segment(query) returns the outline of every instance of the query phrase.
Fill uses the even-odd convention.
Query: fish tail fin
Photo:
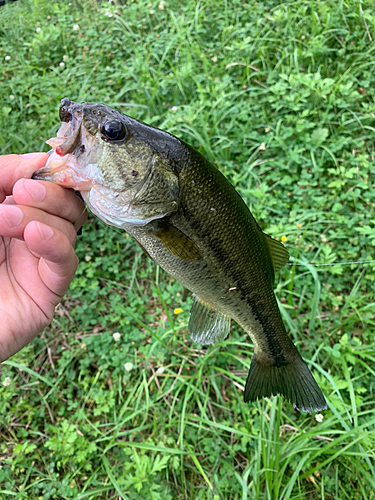
[[[327,404],[321,391],[307,366],[297,351],[293,355],[291,360],[283,363],[278,366],[262,360],[262,356],[257,356],[256,352],[254,353],[248,375],[244,392],[244,402],[250,402],[262,397],[268,397],[272,395],[280,394],[293,404],[293,407],[299,411],[308,412],[316,412],[327,409]]]

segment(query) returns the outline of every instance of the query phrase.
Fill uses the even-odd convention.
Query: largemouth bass
[[[64,97],[60,106],[61,125],[57,136],[47,141],[54,149],[45,167],[34,173],[33,179],[48,180],[79,191],[90,210],[104,222],[127,231],[156,263],[196,295],[188,326],[189,338],[200,344],[211,344],[224,340],[229,334],[231,317],[249,334],[254,344],[254,352],[244,391],[244,402],[254,401],[258,398],[281,394],[298,410],[307,412],[325,410],[326,402],[315,380],[286,332],[273,290],[274,274],[288,261],[289,255],[281,243],[262,232],[243,200],[218,169],[188,144],[168,133],[139,122],[103,104],[91,103],[75,103]]]

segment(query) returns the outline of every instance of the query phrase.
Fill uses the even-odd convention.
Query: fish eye
[[[102,138],[106,141],[120,141],[124,139],[126,135],[125,127],[121,121],[115,120],[110,120],[105,122],[101,130]]]

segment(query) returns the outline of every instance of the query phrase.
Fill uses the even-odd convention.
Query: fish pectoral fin
[[[195,301],[191,310],[191,314],[188,325],[188,332],[192,341],[202,345],[208,345],[223,341],[229,333],[231,318],[228,316],[218,312],[206,303],[197,297],[195,297]]]
[[[197,245],[187,236],[181,231],[166,221],[158,221],[155,228],[151,232],[162,244],[169,252],[175,256],[184,260],[196,261],[202,259],[201,253]]]
[[[281,269],[288,261],[290,256],[289,252],[286,249],[280,242],[274,239],[265,233],[263,233],[272,261],[273,267],[275,273]]]
[[[258,355],[254,352],[249,371],[244,392],[244,402],[251,402],[263,397],[279,394],[283,395],[287,400],[291,402],[296,410],[306,412],[317,412],[328,408],[323,395],[320,389],[307,366],[296,349],[289,361],[281,364],[271,363],[267,360],[264,360],[262,355]]]

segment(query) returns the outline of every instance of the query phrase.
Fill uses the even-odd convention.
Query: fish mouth
[[[56,136],[49,139],[45,142],[52,147],[46,165],[33,174],[32,179],[48,181],[55,183],[67,188],[72,188],[78,191],[89,191],[92,187],[92,181],[84,176],[79,161],[79,155],[85,152],[86,146],[84,143],[87,135],[91,135],[85,128],[82,117],[82,105],[69,100],[68,98],[63,98],[60,103],[59,115],[61,124]]]

